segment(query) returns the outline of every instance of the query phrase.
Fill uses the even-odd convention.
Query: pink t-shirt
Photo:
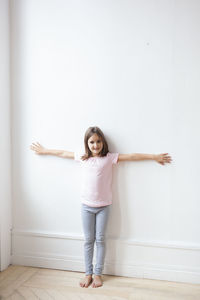
[[[117,163],[119,153],[112,153],[108,152],[106,156],[102,157],[90,157],[89,159],[82,161],[80,157],[81,157],[82,153],[74,152],[74,159],[80,163],[82,168],[82,178],[81,195],[81,199],[82,203],[92,207],[97,207],[106,206],[112,204],[112,165]]]

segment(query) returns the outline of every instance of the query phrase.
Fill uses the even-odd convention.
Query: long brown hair
[[[88,140],[93,134],[97,134],[103,143],[103,146],[101,152],[99,154],[100,157],[106,156],[109,151],[107,142],[103,133],[100,128],[99,128],[96,126],[92,127],[89,127],[85,133],[84,139],[85,153],[81,158],[83,160],[85,160],[91,157],[92,157],[92,153],[89,148],[88,145]]]

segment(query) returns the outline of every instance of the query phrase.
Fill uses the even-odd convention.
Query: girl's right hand
[[[35,151],[35,154],[45,154],[46,153],[46,149],[40,144],[38,142],[36,143],[32,143],[32,145],[30,147],[31,150]]]

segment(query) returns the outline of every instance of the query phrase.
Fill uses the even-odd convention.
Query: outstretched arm
[[[42,146],[42,145],[37,142],[38,143],[32,143],[32,145],[30,147],[31,150],[35,151],[35,154],[49,155],[53,155],[63,158],[69,158],[74,159],[74,152],[64,151],[66,150],[61,150],[47,149]]]
[[[154,160],[163,165],[166,163],[171,163],[172,159],[170,158],[172,157],[167,154],[169,153],[157,154],[149,154],[137,153],[133,153],[131,154],[119,154],[118,161],[132,161],[149,160]]]

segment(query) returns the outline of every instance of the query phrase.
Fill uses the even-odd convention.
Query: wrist
[[[157,161],[156,160],[157,155],[155,154],[152,155],[152,160],[153,160]]]
[[[46,154],[47,155],[51,154],[51,151],[48,149],[43,149],[41,154]]]

